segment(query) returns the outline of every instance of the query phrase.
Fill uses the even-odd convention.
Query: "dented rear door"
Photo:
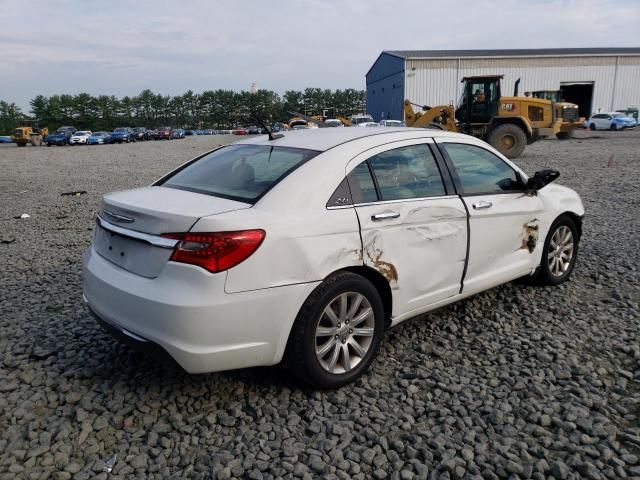
[[[467,242],[467,214],[461,199],[447,191],[437,164],[429,147],[430,139],[389,143],[368,151],[352,160],[347,166],[348,180],[360,224],[363,247],[363,260],[366,265],[378,271],[389,281],[393,296],[393,316],[401,315],[451,297],[459,293],[465,263]]]

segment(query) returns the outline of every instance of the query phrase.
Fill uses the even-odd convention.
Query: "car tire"
[[[589,123],[589,128],[591,131],[595,131],[596,129],[596,128],[595,124],[591,123],[590,125]]]
[[[504,124],[495,128],[488,136],[488,143],[491,145],[508,158],[513,159],[517,158],[521,155],[525,148],[527,143],[527,138],[525,132],[519,126],[512,124]]]
[[[384,332],[384,311],[382,301],[376,288],[364,277],[348,272],[342,272],[329,277],[314,290],[304,303],[296,319],[289,338],[286,356],[286,362],[295,375],[301,380],[317,388],[324,389],[335,389],[353,381],[365,372],[370,366],[378,352]],[[363,335],[358,335],[355,331],[359,331]],[[326,314],[330,310],[333,315]],[[357,323],[353,323],[355,317]]]
[[[616,125],[612,123],[612,125],[611,123],[609,129],[613,131],[617,130],[617,129]]]
[[[53,145],[51,143],[47,143],[47,147],[51,147]]]
[[[532,277],[528,277],[530,283],[545,286],[555,286],[567,280],[571,275],[575,265],[579,249],[580,233],[577,223],[571,216],[565,214],[558,217],[551,226],[544,243],[541,262],[536,272]],[[569,244],[571,244],[570,256],[566,258],[569,249]]]

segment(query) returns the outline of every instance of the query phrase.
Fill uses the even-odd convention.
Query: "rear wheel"
[[[616,125],[612,123],[610,126],[610,130],[615,131],[617,129]]]
[[[519,157],[522,153],[526,145],[527,139],[525,132],[519,126],[512,124],[503,124],[492,130],[488,137],[488,142],[502,154],[511,159]]]
[[[328,278],[316,288],[305,302],[296,320],[290,336],[287,355],[289,365],[298,378],[318,388],[337,388],[353,381],[367,370],[378,352],[384,329],[384,313],[381,299],[375,287],[367,280],[359,275],[343,272]]]
[[[592,123],[589,125],[589,129],[592,131],[595,131],[596,129],[596,127],[594,123]]]
[[[27,145],[24,143],[17,143],[17,146],[20,147],[24,147]]]

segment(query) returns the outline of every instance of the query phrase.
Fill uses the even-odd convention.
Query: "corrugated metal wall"
[[[377,121],[383,119],[403,119],[403,107],[405,95],[404,86],[405,73],[404,70],[404,59],[384,53],[382,53],[369,71],[366,76],[366,83],[367,89],[366,93],[367,111]]]
[[[516,78],[521,78],[520,92],[549,89],[558,89],[561,83],[582,82],[593,82],[594,86],[592,109],[612,110],[640,105],[640,56],[626,57],[607,56],[603,57],[564,57],[542,58],[528,57],[512,58],[422,59],[407,59],[405,69],[405,96],[413,102],[428,105],[446,104],[452,101],[457,104],[461,91],[460,79],[465,76],[496,74],[505,74],[501,90],[504,95],[511,95]],[[616,60],[619,64],[616,76]]]

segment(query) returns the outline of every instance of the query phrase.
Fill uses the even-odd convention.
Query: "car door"
[[[433,141],[424,139],[418,143],[414,140],[394,143],[372,149],[354,158],[347,166],[347,178],[360,225],[363,250],[362,254],[364,264],[380,272],[389,282],[392,289],[394,317],[430,305],[459,293],[466,256],[467,234],[467,215],[463,202],[454,193],[451,178],[442,179],[441,168],[446,170],[443,164],[439,167],[431,149]]]
[[[513,165],[490,150],[471,142],[457,139],[438,141],[457,188],[469,212],[469,222],[470,236],[468,262],[463,282],[463,293],[474,293],[511,280],[530,273],[535,266],[535,248],[542,248],[543,239],[538,239],[539,220],[543,205],[538,196],[525,193],[520,175]]]

